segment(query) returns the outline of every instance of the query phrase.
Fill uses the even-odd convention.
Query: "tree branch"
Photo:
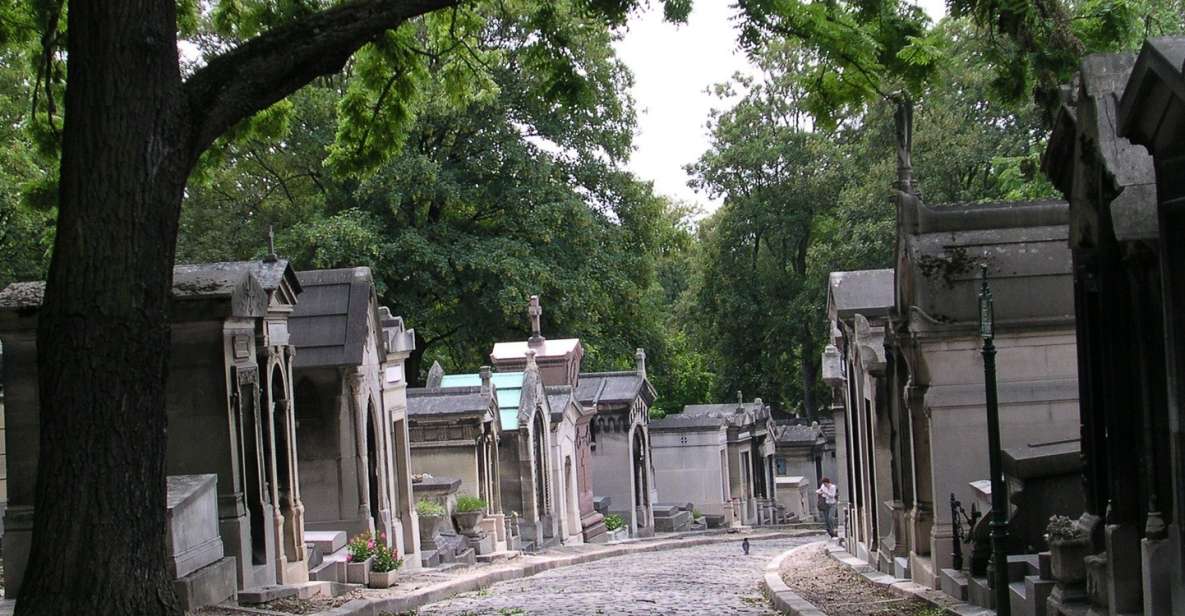
[[[395,28],[410,19],[437,10],[459,4],[464,0],[358,0],[298,19],[260,35],[232,50],[214,58],[185,82],[184,89],[193,119],[190,143],[191,156],[195,159],[218,137],[240,121],[280,100],[318,77],[338,73],[354,52],[386,31]]]

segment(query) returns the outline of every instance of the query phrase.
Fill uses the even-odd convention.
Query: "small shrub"
[[[693,519],[697,521],[701,519],[703,516],[703,514],[697,510],[692,510],[691,514]]]
[[[361,562],[375,554],[377,543],[372,534],[368,531],[355,536],[349,542],[347,547],[348,551],[347,562]]]
[[[486,501],[477,497],[469,495],[462,495],[457,498],[455,511],[459,513],[466,513],[485,510],[487,506]]]
[[[403,561],[399,557],[397,548],[389,547],[383,543],[379,543],[374,550],[374,557],[371,563],[371,571],[381,573],[389,572],[399,569],[402,565]]]
[[[446,513],[445,507],[433,501],[425,499],[421,499],[416,504],[416,510],[419,516],[424,517],[443,517]]]
[[[604,517],[604,522],[608,531],[614,531],[625,526],[624,518],[618,514],[609,514]]]

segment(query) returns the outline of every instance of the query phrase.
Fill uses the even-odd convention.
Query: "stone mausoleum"
[[[293,350],[287,323],[302,287],[286,261],[270,259],[264,261],[179,265],[174,272],[172,319],[172,359],[166,393],[168,419],[167,474],[189,478],[170,479],[168,505],[172,528],[171,558],[183,600],[214,601],[211,591],[225,588],[228,576],[232,590],[282,583],[298,583],[308,579],[292,397]],[[38,413],[35,331],[43,287],[41,283],[16,283],[0,292],[0,335],[5,351],[6,417],[9,470],[9,507],[6,513],[4,547],[6,595],[18,595],[31,538],[34,488],[37,473]],[[217,532],[217,537],[202,537],[203,529]],[[193,581],[205,580],[195,589]]]

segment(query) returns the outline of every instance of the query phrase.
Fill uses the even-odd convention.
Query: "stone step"
[[[299,597],[299,591],[295,586],[279,585],[272,585],[268,586],[255,587],[239,591],[237,597],[239,603],[243,605],[255,605],[269,602],[281,599],[295,597]]]
[[[963,572],[953,569],[942,569],[940,573],[940,584],[941,588],[944,593],[961,601],[967,601],[968,597],[968,582],[966,577]]]
[[[1009,582],[1022,582],[1025,577],[1031,575],[1039,575],[1040,571],[1040,565],[1039,554],[1031,554],[1009,555],[1007,558],[1008,562]]]
[[[311,580],[323,582],[335,582],[339,583],[345,581],[345,574],[344,561],[338,561],[326,560],[309,570],[309,576]]]
[[[895,557],[893,560],[893,576],[899,579],[910,579],[910,565],[908,557]]]
[[[1025,581],[1026,588],[1025,593],[1026,598],[1029,604],[1033,608],[1027,613],[1033,616],[1047,616],[1047,600],[1052,593],[1056,584],[1053,580],[1044,579],[1039,576],[1026,576]]]
[[[968,580],[968,602],[976,606],[990,609],[994,608],[994,597],[989,585],[989,580],[985,577],[972,576]]]
[[[310,570],[322,563],[324,554],[317,543],[306,543],[307,566]]]
[[[1024,581],[1014,582],[1009,584],[1010,613],[1016,616],[1031,616],[1031,611],[1025,595],[1026,590]]]
[[[347,533],[343,531],[305,531],[305,542],[317,545],[323,554],[331,554],[339,550],[345,546],[348,540]]]
[[[504,551],[487,554],[481,554],[476,556],[477,562],[484,563],[491,563],[502,562],[517,558],[521,554],[517,551],[509,551]]]

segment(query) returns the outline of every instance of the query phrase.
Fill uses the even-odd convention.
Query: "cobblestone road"
[[[500,583],[478,592],[466,594],[421,608],[419,616],[487,616],[552,615],[574,616],[593,615],[693,615],[697,616],[732,615],[769,615],[774,613],[763,597],[758,586],[764,567],[772,557],[790,548],[821,539],[817,536],[752,541],[749,556],[742,555],[740,541],[624,556],[556,569],[523,579]]]

